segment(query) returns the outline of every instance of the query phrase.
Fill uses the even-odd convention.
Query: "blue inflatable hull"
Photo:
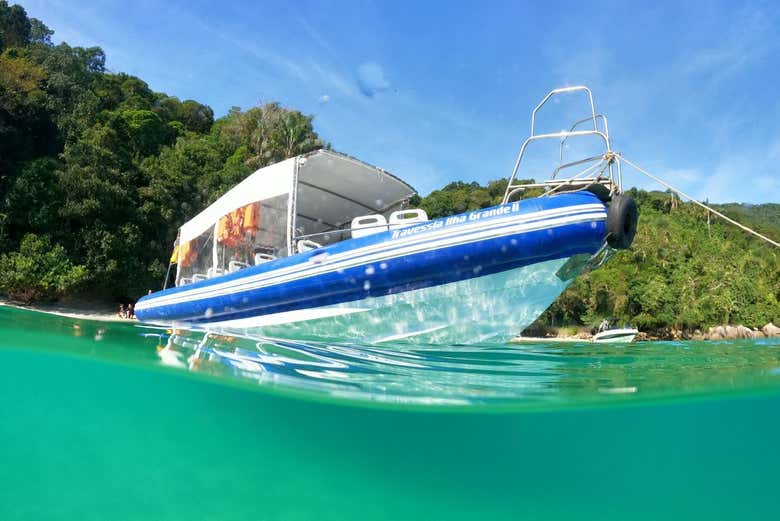
[[[375,341],[425,335],[438,341],[473,341],[475,337],[511,336],[533,321],[565,288],[569,280],[556,275],[567,260],[576,255],[596,253],[605,244],[606,205],[588,191],[526,200],[435,220],[356,239],[283,258],[204,281],[161,291],[144,297],[136,305],[136,315],[143,321],[167,325],[238,328],[272,336],[309,334],[328,338],[359,335]],[[498,297],[503,305],[500,312],[493,308]],[[462,331],[464,321],[475,327]]]

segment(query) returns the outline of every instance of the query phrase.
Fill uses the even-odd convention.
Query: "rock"
[[[715,327],[710,327],[708,330],[707,337],[712,340],[718,340],[726,338],[726,332],[724,326],[717,326]]]
[[[733,326],[729,325],[724,327],[725,333],[724,338],[729,339],[738,339],[753,338],[752,331],[746,327],[742,325]]]
[[[764,326],[761,330],[766,337],[780,337],[780,327],[776,326],[771,322]]]
[[[711,340],[732,339],[750,339],[759,336],[754,331],[742,325],[726,325],[722,326],[710,327],[705,337]]]

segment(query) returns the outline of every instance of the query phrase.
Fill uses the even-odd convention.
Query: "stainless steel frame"
[[[622,190],[622,176],[619,157],[611,148],[608,123],[605,115],[596,113],[591,90],[585,86],[574,86],[555,89],[549,92],[533,110],[531,116],[531,133],[522,144],[503,198],[503,203],[509,202],[514,195],[530,188],[546,188],[544,195],[549,195],[564,190],[583,190],[595,184],[604,185],[612,195]],[[573,123],[568,131],[537,134],[535,130],[537,113],[553,96],[583,91],[587,96],[590,115]],[[533,142],[548,139],[559,139],[559,164],[554,170],[549,180],[533,183],[515,183],[528,145]],[[570,137],[598,136],[604,143],[604,154],[575,160],[564,163],[564,144]],[[558,177],[563,170],[589,164],[586,168],[568,177]],[[594,128],[586,130],[576,130],[580,125],[591,122]],[[603,129],[598,125],[601,120]]]

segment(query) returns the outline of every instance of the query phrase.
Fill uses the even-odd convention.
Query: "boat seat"
[[[228,273],[234,273],[232,272],[238,271],[247,267],[249,267],[249,264],[244,262],[233,260],[229,262],[228,267]]]
[[[354,218],[351,223],[351,234],[352,238],[356,238],[363,237],[383,232],[388,230],[387,220],[382,214],[375,214],[371,215],[365,215]]]
[[[322,247],[322,245],[314,241],[307,239],[302,239],[297,242],[297,249],[299,253],[313,250]]]
[[[255,253],[254,258],[255,265],[263,264],[263,263],[271,261],[276,259],[276,256],[270,254],[262,253]]]
[[[210,278],[214,278],[214,277],[223,275],[225,272],[225,270],[221,268],[209,268],[207,272],[207,277]]]
[[[192,282],[196,282],[209,279],[208,278],[208,276],[204,274],[197,273],[192,275]]]
[[[192,283],[193,282],[192,278],[187,277],[183,277],[179,279],[177,286],[181,286]]]
[[[389,218],[389,227],[391,230],[411,225],[412,224],[428,221],[427,213],[421,209],[407,209],[405,210],[400,210],[392,212]]]

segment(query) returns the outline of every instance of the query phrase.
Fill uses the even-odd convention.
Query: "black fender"
[[[625,249],[629,248],[633,241],[636,232],[638,220],[638,209],[635,200],[628,196],[618,194],[613,196],[609,204],[606,221],[607,241],[610,247],[617,249]]]

